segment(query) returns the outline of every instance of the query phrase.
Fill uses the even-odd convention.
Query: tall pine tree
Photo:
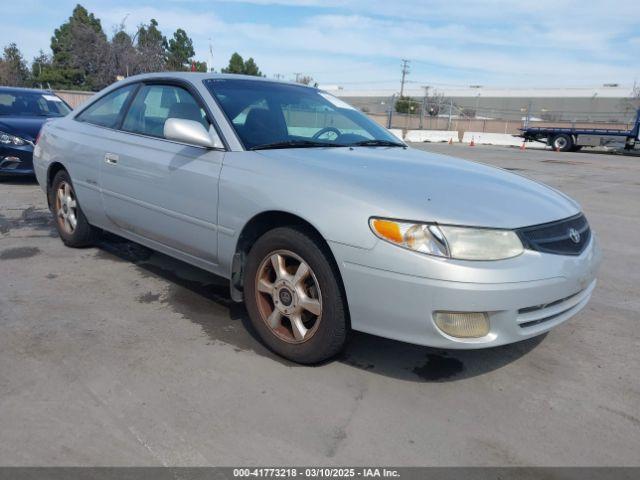
[[[231,56],[228,67],[222,69],[221,72],[224,73],[237,74],[241,74],[257,76],[263,76],[256,63],[251,57],[246,61],[243,60],[242,56],[236,52]]]
[[[71,88],[87,90],[99,90],[114,80],[108,77],[104,67],[108,64],[109,50],[109,45],[101,24],[100,20],[80,5],[77,5],[68,21],[55,30],[54,35],[51,40],[51,47],[53,54],[52,67],[55,71],[53,80],[57,88]]]
[[[4,48],[2,57],[0,60],[0,84],[14,86],[28,86],[30,74],[26,63],[20,51],[15,43],[11,43]]]
[[[167,66],[169,70],[180,71],[188,70],[190,68],[191,60],[195,53],[192,41],[183,29],[177,29],[168,43],[168,53]]]
[[[141,56],[140,72],[147,72],[162,71],[166,70],[167,54],[168,43],[166,39],[158,28],[158,21],[152,18],[149,25],[140,25],[137,34],[137,48]]]

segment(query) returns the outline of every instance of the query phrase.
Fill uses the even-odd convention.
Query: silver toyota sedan
[[[557,190],[514,174],[482,164],[414,150],[342,100],[315,88],[252,77],[193,73],[160,73],[131,77],[100,92],[87,105],[43,127],[34,151],[35,172],[48,200],[62,241],[71,248],[89,245],[103,229],[229,279],[231,298],[244,302],[254,328],[273,351],[298,363],[315,363],[334,356],[342,348],[351,329],[421,345],[458,349],[492,347],[537,336],[568,320],[586,305],[595,287],[600,254],[596,238],[578,204]]]

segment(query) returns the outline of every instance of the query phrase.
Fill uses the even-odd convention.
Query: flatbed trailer
[[[555,150],[562,151],[576,151],[585,146],[593,147],[624,143],[624,150],[631,150],[640,147],[640,109],[638,109],[634,125],[632,130],[607,129],[564,128],[546,127],[525,127],[520,129],[522,138],[526,141],[535,141],[545,143],[550,146]]]

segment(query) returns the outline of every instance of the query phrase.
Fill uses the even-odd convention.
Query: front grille
[[[590,229],[587,221],[582,213],[570,218],[554,222],[518,229],[517,232],[525,248],[546,253],[562,255],[578,255],[582,253],[588,244],[590,239]]]
[[[518,325],[524,329],[532,327],[552,321],[567,314],[574,313],[585,305],[589,299],[595,287],[595,279],[584,289],[570,296],[566,297],[544,304],[531,306],[519,309],[517,319]]]

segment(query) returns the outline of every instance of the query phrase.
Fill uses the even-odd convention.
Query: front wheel
[[[75,191],[69,175],[65,170],[61,170],[55,176],[49,191],[49,201],[58,232],[64,244],[70,247],[80,247],[87,246],[93,243],[97,235],[96,229],[89,224],[81,209],[77,199]]]
[[[296,227],[282,227],[268,232],[255,243],[248,256],[244,279],[245,303],[253,325],[264,342],[276,353],[297,363],[310,364],[317,363],[332,357],[342,349],[346,340],[347,330],[347,315],[342,290],[328,253],[311,233]]]

